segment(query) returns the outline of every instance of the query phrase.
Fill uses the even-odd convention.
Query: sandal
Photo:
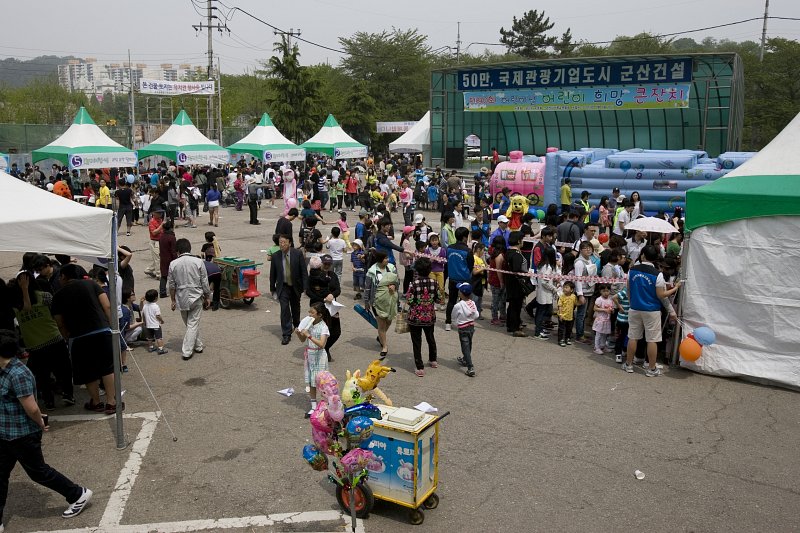
[[[424,377],[424,370],[422,369],[418,369],[416,370],[415,371],[415,375],[418,377]]]
[[[379,358],[380,360],[384,360],[387,356],[388,355],[388,351],[382,351],[381,353],[380,351]]]
[[[95,412],[103,412],[105,409],[105,404],[104,402],[100,402],[96,404],[93,404],[91,398],[89,401],[84,404],[84,409]]]

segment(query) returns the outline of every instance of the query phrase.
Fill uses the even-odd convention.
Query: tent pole
[[[672,351],[670,361],[670,366],[675,366],[679,365],[679,346],[682,335],[682,327],[686,290],[687,290],[685,277],[688,273],[689,250],[690,232],[686,231],[684,236],[681,267],[679,273],[679,279],[684,280],[678,291],[677,317],[678,317],[677,323],[673,333]]]
[[[109,297],[110,301],[112,318],[117,317],[111,325],[114,373],[115,397],[117,408],[115,416],[116,422],[116,446],[118,450],[123,450],[129,445],[125,437],[124,428],[122,402],[121,364],[119,320],[117,316],[117,311],[121,302],[117,302],[117,274],[118,270],[117,251],[117,213],[112,204],[111,235],[111,253],[108,266]]]

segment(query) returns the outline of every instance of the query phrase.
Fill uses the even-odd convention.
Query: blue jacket
[[[447,247],[447,260],[448,276],[451,281],[456,282],[469,282],[472,277],[472,271],[474,267],[474,258],[468,246],[462,242],[458,242]]]
[[[661,308],[661,302],[657,295],[656,288],[657,283],[660,273],[652,264],[640,263],[630,268],[628,277],[630,304],[630,309],[640,311],[659,311]]]
[[[394,243],[382,232],[377,232],[375,236],[374,246],[376,250],[386,252],[390,264],[395,264],[395,259],[393,250],[404,252],[403,248]]]

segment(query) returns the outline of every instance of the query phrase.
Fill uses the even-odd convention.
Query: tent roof
[[[78,111],[72,125],[59,137],[49,144],[32,152],[33,163],[51,158],[55,159],[66,165],[69,164],[69,155],[76,153],[119,153],[129,156],[133,156],[133,151],[117,143],[107,136],[94,122],[83,106]]]
[[[112,210],[89,207],[31,185],[0,171],[0,250],[17,252],[34,251],[45,253],[92,257],[110,257],[112,240],[111,235]]]
[[[246,136],[237,142],[226,148],[233,153],[248,153],[260,159],[263,157],[265,151],[286,150],[303,150],[283,136],[280,132],[273,124],[269,115],[264,113],[258,125]],[[299,159],[305,159],[303,154]]]
[[[323,126],[315,135],[300,146],[300,147],[312,152],[325,153],[332,156],[335,156],[336,149],[345,148],[362,148],[366,151],[366,146],[356,141],[344,132],[332,114],[329,114]]]
[[[800,113],[771,142],[752,158],[726,175],[708,184],[687,191],[686,228],[691,231],[699,227],[748,218],[785,215],[800,216],[800,163],[791,155],[800,152]]]
[[[195,127],[185,110],[181,110],[169,128],[157,139],[152,143],[140,149],[138,153],[140,159],[148,156],[159,155],[175,159],[177,152],[190,152],[227,151],[209,139]]]
[[[430,147],[430,111],[428,111],[414,126],[389,145],[390,152],[421,152]]]

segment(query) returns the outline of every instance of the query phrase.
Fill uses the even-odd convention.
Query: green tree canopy
[[[521,18],[513,17],[511,28],[507,30],[501,26],[500,33],[500,42],[505,45],[508,51],[519,55],[525,58],[545,58],[551,55],[550,49],[555,48],[558,55],[568,55],[572,50],[572,37],[569,29],[563,34],[560,41],[557,37],[546,34],[555,26],[542,10],[541,14],[538,10],[529,10],[523,14]]]

